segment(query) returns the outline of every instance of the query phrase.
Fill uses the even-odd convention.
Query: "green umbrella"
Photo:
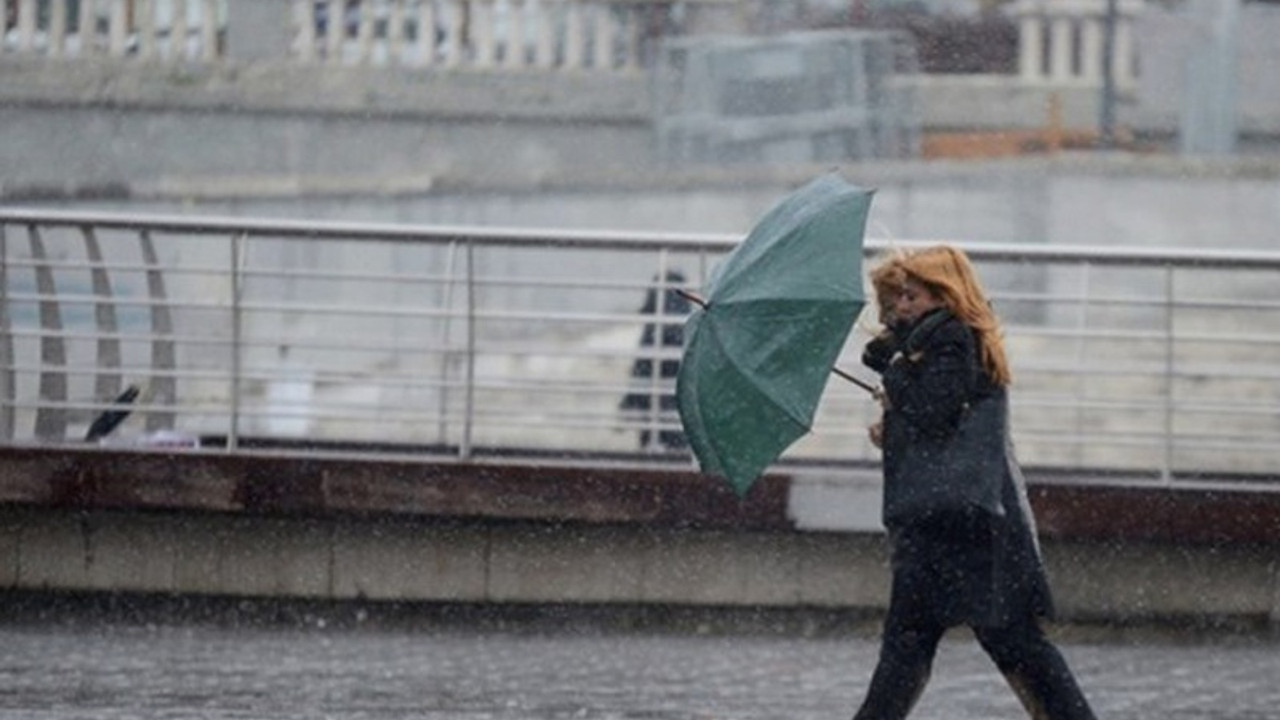
[[[685,323],[686,340],[677,380],[677,406],[689,443],[703,471],[726,478],[739,495],[745,495],[754,481],[790,445],[809,430],[827,380],[864,301],[862,282],[863,235],[872,194],[830,173],[787,195],[760,220],[745,240],[713,270],[706,288],[707,297]]]

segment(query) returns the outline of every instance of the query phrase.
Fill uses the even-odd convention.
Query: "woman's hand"
[[[871,443],[877,448],[882,448],[884,428],[882,420],[870,425],[868,429],[868,435]]]
[[[882,409],[887,410],[891,409],[892,405],[885,391],[882,387],[877,387],[872,390],[873,399],[881,405]]]

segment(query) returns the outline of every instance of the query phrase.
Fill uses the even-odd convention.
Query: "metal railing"
[[[102,443],[147,443],[187,439],[232,452],[275,446],[341,451],[413,453],[464,458],[509,454],[689,463],[686,451],[655,440],[679,436],[678,420],[662,404],[674,381],[652,370],[679,357],[679,347],[641,341],[646,325],[680,327],[667,302],[643,302],[682,282],[694,290],[739,237],[125,215],[0,208],[0,442],[64,444],[84,442],[90,423],[107,410],[128,409],[129,418]],[[1021,458],[1027,465],[1097,472],[1117,470],[1154,477],[1274,474],[1280,430],[1280,253],[961,244],[977,262],[1004,322],[1014,370],[1013,429]],[[877,460],[864,431],[877,412],[863,391],[836,378],[826,391],[813,431],[785,454],[782,462],[832,466]],[[874,323],[864,317],[849,339],[840,367],[870,379],[857,360]],[[130,384],[142,391],[125,409],[112,402]],[[888,245],[870,240],[871,254]]]

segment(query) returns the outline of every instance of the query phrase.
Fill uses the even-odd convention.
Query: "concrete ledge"
[[[880,531],[798,530],[788,502],[790,478],[771,475],[740,503],[718,481],[686,472],[631,468],[435,463],[406,460],[93,449],[8,448],[0,448],[0,592],[119,593],[337,601],[765,608],[821,608],[876,613],[887,604],[889,580],[885,538]],[[1042,542],[1062,617],[1067,620],[1280,623],[1280,580],[1274,556],[1280,544],[1280,491],[1240,483],[1191,487],[1122,485],[1059,478],[1033,483],[1030,496],[1041,523]]]
[[[394,458],[363,456],[320,456],[304,452],[252,452],[129,450],[89,447],[0,447],[0,503],[44,505],[57,507],[194,510],[277,515],[369,514],[464,518],[494,518],[595,523],[642,523],[659,526],[703,528],[791,529],[787,512],[790,478],[778,475],[763,477],[746,497],[738,500],[722,481],[688,471],[526,462],[460,462],[430,458]]]
[[[0,524],[5,530],[0,560],[8,570],[2,589],[118,592],[257,597],[511,603],[627,603],[726,606],[878,606],[886,600],[887,577],[880,539],[773,532],[737,532],[624,525],[607,526],[485,521],[470,523],[361,517],[252,517],[213,513],[140,513],[121,510],[84,510],[9,506],[0,508]]]

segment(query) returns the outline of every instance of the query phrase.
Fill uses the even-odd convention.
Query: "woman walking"
[[[1095,717],[1061,654],[1045,635],[1039,621],[1052,615],[1052,602],[1023,482],[1008,438],[1006,389],[1011,379],[998,323],[966,254],[946,245],[900,254],[879,265],[871,274],[887,329],[865,347],[863,362],[882,375],[882,421],[870,429],[872,441],[884,450],[885,520],[891,543],[892,587],[878,664],[855,720],[905,719],[925,687],[938,644],[948,628],[966,624],[1007,679],[1032,719],[1089,720]]]

